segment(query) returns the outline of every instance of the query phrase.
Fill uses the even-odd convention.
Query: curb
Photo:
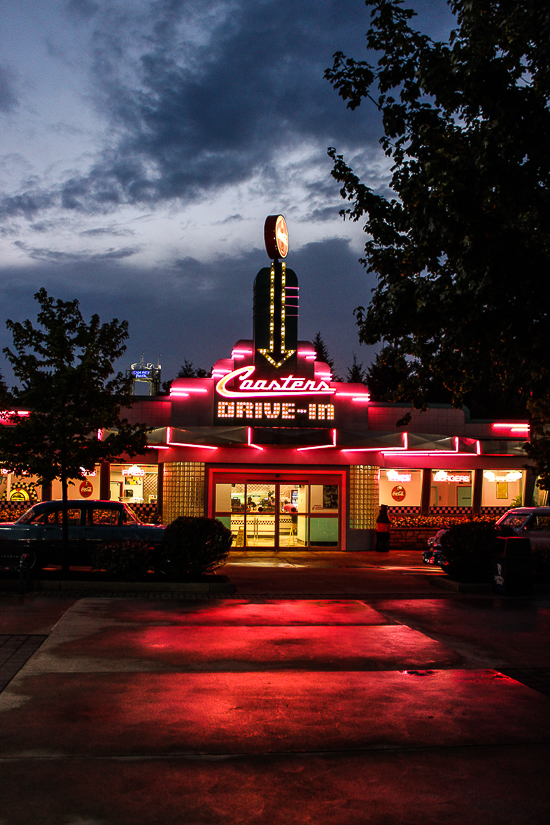
[[[208,593],[231,594],[236,593],[236,587],[229,580],[214,582],[122,582],[111,581],[103,582],[97,581],[33,580],[28,592],[53,591],[88,591],[115,592],[192,593]],[[19,590],[19,581],[15,580],[2,581],[2,589],[9,590]]]
[[[459,582],[453,579],[445,577],[433,577],[429,582],[434,586],[446,590],[459,593],[482,594],[486,594],[503,597],[506,594],[493,592],[492,583],[480,583],[473,582],[469,583]],[[539,584],[535,583],[533,586],[533,595],[546,595],[550,593],[550,584]],[[523,598],[530,598],[526,596]]]
[[[464,583],[445,577],[433,577],[429,582],[434,586],[446,590],[462,593],[473,593],[492,594],[492,585],[489,583]]]

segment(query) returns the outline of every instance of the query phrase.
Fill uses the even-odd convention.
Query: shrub
[[[160,553],[160,567],[162,571],[176,577],[200,576],[213,571],[224,563],[230,550],[232,539],[231,531],[218,520],[204,517],[188,517],[182,516],[175,519],[165,530]]]
[[[124,581],[136,581],[144,578],[148,572],[154,565],[154,559],[147,543],[134,539],[124,541],[100,542],[94,549],[92,553],[92,569],[97,570],[104,570],[113,577]]]
[[[536,549],[532,549],[532,556],[531,556],[533,580],[538,583],[550,583],[550,548],[538,548]]]
[[[472,522],[453,525],[442,538],[441,542],[446,562],[442,567],[450,576],[460,581],[490,582],[492,578],[492,554],[495,548],[495,540],[497,535],[494,526],[481,522]]]

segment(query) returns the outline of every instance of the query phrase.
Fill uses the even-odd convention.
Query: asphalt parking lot
[[[308,559],[294,553],[273,559],[232,553],[225,571],[238,590],[226,598],[179,594],[31,593],[25,596],[4,592],[0,596],[0,672],[12,660],[12,675],[0,691],[0,821],[1,825],[123,823],[370,823],[547,823],[550,813],[546,776],[550,747],[550,602],[546,596],[528,600],[450,593],[433,585],[439,573],[418,565],[418,554],[399,553],[380,558],[375,554],[324,554]]]

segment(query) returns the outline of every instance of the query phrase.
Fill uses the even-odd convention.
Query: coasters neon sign
[[[255,371],[255,366],[246,366],[233,371],[219,380],[216,386],[216,391],[225,398],[235,398],[244,399],[253,397],[264,398],[305,396],[318,395],[333,395],[336,391],[323,379],[318,382],[314,380],[301,378],[290,375],[285,378],[269,380],[262,379],[252,380],[251,377]],[[240,385],[238,390],[232,390],[226,386],[235,379],[239,380]]]

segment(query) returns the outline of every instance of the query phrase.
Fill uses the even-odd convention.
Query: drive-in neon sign
[[[272,398],[320,395],[331,395],[336,392],[325,380],[318,381],[296,377],[292,375],[279,379],[261,379],[253,380],[251,377],[255,371],[255,366],[246,366],[230,372],[219,380],[216,386],[217,393],[225,398],[238,399],[246,399],[254,397],[267,399]],[[229,389],[227,385],[236,379],[239,383],[239,389]]]

